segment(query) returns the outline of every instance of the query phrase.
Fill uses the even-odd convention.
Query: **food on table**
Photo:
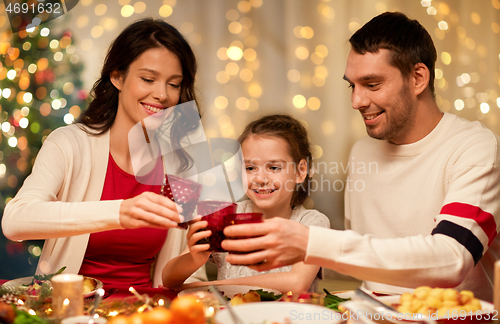
[[[174,317],[173,313],[168,309],[164,307],[158,306],[149,311],[142,313],[143,315],[143,322],[149,324],[162,324],[172,322]]]
[[[16,317],[16,313],[14,308],[12,305],[4,303],[5,302],[0,302],[0,323],[7,324],[13,323]]]
[[[35,315],[32,315],[25,311],[20,309],[17,309],[12,305],[0,302],[0,323],[3,324],[46,324],[48,321],[39,317]]]
[[[239,293],[235,294],[231,300],[231,305],[233,306],[247,303],[265,301],[275,301],[280,299],[283,295],[276,295],[272,292],[264,291],[262,288],[257,290],[250,290],[245,294]],[[222,295],[225,294],[221,291]]]
[[[328,290],[324,289],[326,295],[324,299],[324,306],[335,311],[340,312],[344,311],[344,309],[340,309],[339,306],[340,303],[350,300],[352,298],[345,298],[347,299],[342,298],[330,293]]]
[[[42,290],[50,291],[52,288],[51,281],[52,277],[63,272],[67,268],[64,266],[56,272],[51,274],[45,275],[34,275],[31,283],[23,286],[22,289],[25,294],[29,296],[39,296]],[[83,286],[83,293],[85,294],[89,293],[95,289],[97,285],[97,283],[95,279],[87,277],[84,277]]]
[[[97,283],[94,278],[84,277],[83,285],[83,293],[86,294],[92,291],[96,288]]]
[[[234,296],[231,300],[231,305],[234,306],[244,304],[246,303],[259,302],[261,301],[260,295],[255,291],[250,291],[244,294],[240,293],[239,293]]]
[[[32,280],[30,284],[26,285],[23,286],[23,289],[28,296],[36,296],[40,294],[42,290],[47,290],[47,291],[52,289],[50,281],[52,277],[61,273],[66,269],[66,266],[61,267],[57,272],[51,274],[43,275],[34,275]]]
[[[205,324],[205,313],[204,304],[198,300],[194,295],[184,295],[174,299],[168,309],[162,306],[158,306],[143,312],[137,312],[129,316],[121,315],[109,318],[108,324],[182,324]]]
[[[475,312],[482,309],[479,299],[475,298],[473,293],[471,291],[463,290],[459,292],[453,289],[433,288],[425,286],[416,288],[412,293],[403,293],[400,298],[400,304],[397,308],[398,312],[405,313],[420,313],[426,315],[432,315],[436,314],[440,317],[452,317],[452,314],[459,315],[461,311],[470,312]]]
[[[185,296],[178,297],[173,300],[169,308],[173,315],[174,321],[181,323],[201,324],[205,323],[205,313],[204,304],[200,301],[193,295],[183,295]]]

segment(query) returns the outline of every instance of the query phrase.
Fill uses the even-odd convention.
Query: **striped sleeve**
[[[478,207],[466,204],[458,203],[452,203],[442,207],[441,214],[445,214],[451,218],[458,217],[463,219],[454,219],[454,222],[443,218],[433,230],[431,235],[440,234],[449,236],[465,247],[472,255],[475,264],[477,264],[488,247],[496,236],[496,226],[492,215],[483,211]]]
[[[497,236],[500,219],[500,171],[498,167],[498,147],[492,150],[491,141],[486,140],[481,142],[475,141],[452,165],[445,200],[440,212],[436,219],[436,227],[432,230],[433,235],[441,234],[452,238],[469,251],[476,265]]]

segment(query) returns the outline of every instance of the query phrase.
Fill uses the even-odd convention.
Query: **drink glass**
[[[207,238],[198,241],[197,244],[210,244],[210,249],[207,251],[216,252],[227,252],[221,247],[221,243],[225,238],[223,231],[227,225],[226,218],[233,217],[236,213],[237,205],[233,203],[221,201],[202,201],[197,204],[198,215],[205,215],[202,220],[206,220],[208,223],[206,230],[211,230],[212,232],[211,236]]]

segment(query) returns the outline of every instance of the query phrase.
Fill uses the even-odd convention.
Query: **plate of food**
[[[405,293],[401,295],[376,297],[378,300],[397,310],[392,312],[380,307],[357,300],[343,303],[341,305],[356,314],[360,314],[368,318],[377,316],[391,322],[399,323],[420,321],[426,319],[440,323],[445,323],[451,321],[459,321],[462,323],[488,323],[495,319],[498,319],[498,312],[494,310],[494,305],[486,301],[480,300],[474,297],[473,293],[469,291],[458,291],[454,289],[449,289],[425,287],[418,287],[411,293]]]
[[[10,290],[14,292],[28,296],[37,296],[40,291],[45,288],[47,289],[51,289],[50,279],[44,279],[42,280],[36,279],[32,276],[28,277],[24,277],[8,281],[3,284],[2,288]],[[88,277],[84,277],[84,282],[83,293],[84,298],[89,297],[94,295],[97,289],[103,288],[103,283],[99,280],[94,278]]]
[[[494,310],[494,306],[492,303],[474,298],[471,292],[464,293],[464,291],[460,292],[453,289],[440,289],[446,291],[447,296],[437,297],[429,296],[423,300],[418,298],[413,294],[406,294],[399,296],[393,296],[379,297],[378,299],[397,310],[401,318],[405,320],[415,320],[412,316],[416,314],[422,314],[424,318],[429,318],[439,322],[456,321],[474,323],[478,323],[489,322],[498,318],[498,312]],[[415,310],[417,304],[421,305],[419,309]],[[441,288],[433,288],[431,292],[439,289]]]
[[[321,306],[315,305],[290,302],[278,302],[274,303],[256,303],[241,305],[233,308],[233,311],[242,319],[244,324],[262,324],[266,323],[289,324],[336,324],[343,321],[342,314]],[[215,322],[221,324],[230,324],[234,323],[228,309],[218,311],[215,317]]]
[[[280,299],[282,295],[280,291],[272,289],[260,287],[243,285],[213,285],[222,295],[231,300],[231,305],[237,305],[245,303],[263,301],[274,301]],[[204,286],[200,287],[190,288],[180,291],[177,296],[199,292],[199,291],[208,292],[210,291],[208,286]]]

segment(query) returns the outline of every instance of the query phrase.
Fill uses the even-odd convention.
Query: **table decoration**
[[[83,315],[83,280],[83,276],[74,274],[60,274],[55,276],[51,280],[53,289],[52,294],[52,303],[53,317],[57,319],[62,319],[67,317]]]

